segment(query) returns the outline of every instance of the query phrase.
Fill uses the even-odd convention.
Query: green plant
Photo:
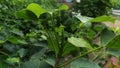
[[[83,30],[86,29],[90,28],[85,26],[91,23],[88,22],[99,22],[110,21],[114,22],[112,21],[116,20],[111,17],[107,16],[102,16],[94,19],[90,18],[90,19],[82,17],[76,16],[75,18],[68,15],[70,14],[66,11],[69,8],[65,5],[60,6],[58,9],[52,9],[53,11],[46,10],[44,9],[40,6],[37,4],[33,3],[29,5],[28,4],[27,8],[16,12],[16,16],[20,18],[26,19],[28,21],[35,20],[38,22],[33,22],[39,25],[38,31],[43,31],[39,33],[41,33],[41,37],[46,40],[50,49],[49,51],[48,49],[48,53],[51,52],[53,53],[51,54],[53,58],[49,57],[47,57],[41,60],[38,61],[42,63],[39,65],[43,65],[44,66],[42,62],[45,61],[50,65],[54,67],[54,68],[58,68],[63,67],[69,64],[70,64],[71,68],[73,67],[78,68],[86,67],[88,68],[92,67],[93,68],[100,68],[100,66],[99,65],[92,62],[99,58],[104,58],[101,56],[103,53],[103,49],[110,49],[108,48],[114,49],[119,51],[119,39],[120,35],[115,36],[113,32],[110,31],[105,29],[106,28],[99,28],[98,26],[98,31],[100,30],[103,35],[101,37],[102,42],[101,45],[97,46],[93,46],[93,43],[87,43],[92,41],[90,40],[86,41],[85,39],[89,38],[90,37],[85,38],[87,37],[83,35],[85,33],[80,33],[85,31]],[[65,62],[64,63],[64,58],[69,54],[73,55],[73,57],[72,59]],[[88,58],[87,55],[91,54],[89,53],[93,53],[93,57],[94,56],[92,59],[94,60],[86,61],[88,60],[84,57]],[[110,37],[106,36],[109,32],[111,36]],[[95,55],[96,51],[95,53],[96,50],[98,53],[99,54]],[[86,64],[88,64],[88,66],[83,65]],[[80,66],[78,63],[82,63],[81,64]],[[81,21],[83,23],[78,23]],[[82,54],[76,54],[79,53],[79,52]],[[87,34],[89,34],[85,32],[86,33],[85,35]],[[75,54],[75,52],[76,52],[78,53]],[[77,20],[80,19],[80,21]],[[88,36],[90,35],[86,35]],[[84,58],[82,58],[83,56]],[[34,8],[35,7],[37,8]]]
[[[37,4],[33,3],[29,5],[28,4],[35,1],[29,0],[19,0],[20,2],[13,0],[7,1],[9,0],[0,0],[0,2],[2,6],[0,10],[0,61],[0,68],[49,68],[60,67],[64,67],[68,65],[72,68],[81,68],[85,67],[90,68],[90,67],[95,68],[103,67],[103,64],[99,65],[97,64],[100,64],[101,59],[105,59],[104,62],[107,58],[104,58],[103,51],[105,47],[100,45],[94,44],[92,42],[93,39],[99,36],[99,32],[103,34],[101,34],[102,41],[102,45],[106,45],[114,36],[114,34],[112,31],[105,29],[107,28],[103,25],[98,25],[91,27],[91,22],[111,21],[115,21],[111,17],[107,16],[103,16],[95,19],[87,17],[76,15],[78,16],[71,17],[70,13],[66,10],[69,8],[65,5],[59,7],[59,5],[56,7],[51,6],[47,6],[47,10],[44,3],[45,1],[46,5],[49,0],[40,0],[35,3],[41,3],[41,7]],[[105,53],[119,57],[119,47],[118,45],[116,49],[116,45],[111,47],[111,49],[107,50]],[[13,11],[14,13],[14,10],[18,12],[15,13],[18,18],[14,17]],[[24,9],[19,11],[18,10],[25,7],[27,6],[28,7]],[[92,52],[93,57],[89,57],[90,53]],[[69,56],[72,56],[72,58],[67,58]],[[66,58],[69,60],[65,61],[64,59]],[[117,34],[115,35],[119,35],[119,30]],[[115,37],[119,39],[119,36]],[[110,48],[110,46],[106,48],[106,49]],[[44,1],[43,2],[39,2]]]

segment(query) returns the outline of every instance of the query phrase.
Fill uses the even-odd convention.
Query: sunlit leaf
[[[33,3],[32,3],[28,5],[27,8],[29,10],[33,12],[37,17],[38,19],[40,15],[46,12],[46,10],[42,8],[39,4]]]

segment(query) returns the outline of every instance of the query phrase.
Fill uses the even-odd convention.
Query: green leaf
[[[38,19],[40,15],[46,12],[46,10],[42,8],[39,4],[33,3],[32,3],[28,5],[27,8],[29,10],[33,12],[37,17]]]
[[[16,41],[20,44],[29,44],[23,39],[19,39]]]
[[[33,12],[26,9],[25,9],[15,12],[16,17],[28,20],[37,20],[37,17]]]
[[[58,38],[55,32],[49,31],[48,30],[47,42],[48,40],[49,47],[53,52],[54,50],[56,57],[59,52],[59,43],[57,38]]]
[[[92,49],[91,45],[86,41],[82,38],[78,38],[73,37],[69,38],[68,37],[68,42],[72,44],[77,47],[83,47],[87,48]]]
[[[14,44],[28,44],[24,39],[20,39],[12,37],[8,39],[8,41]]]
[[[116,19],[112,17],[104,15],[103,16],[97,17],[88,21],[89,22],[104,22],[108,21],[114,23]]]
[[[68,10],[69,8],[67,5],[63,4],[63,5],[59,7],[59,10]]]
[[[80,15],[79,13],[78,15],[74,16],[82,22],[82,23],[86,23],[90,20],[93,19],[93,18]]]
[[[111,48],[116,50],[120,50],[120,35],[118,35],[114,37],[107,45],[108,48]]]
[[[20,58],[7,58],[7,62],[8,61],[12,63],[16,63],[15,62],[19,63],[20,62]]]
[[[15,29],[11,31],[13,33],[19,36],[23,37],[24,36],[23,32],[18,29]]]
[[[100,32],[106,28],[107,27],[103,24],[95,24],[95,26],[93,28],[94,30]]]
[[[31,59],[38,59],[42,57],[45,53],[46,52],[46,48],[43,48],[42,50],[41,48],[39,52],[37,52],[31,56]]]
[[[70,64],[70,68],[101,68],[101,67],[97,65],[99,64],[96,64],[88,59],[84,58],[80,58],[82,59],[79,59],[75,61]]]

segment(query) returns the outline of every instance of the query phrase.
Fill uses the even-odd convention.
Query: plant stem
[[[65,66],[78,59],[90,53],[100,49],[105,47],[103,46],[96,48],[85,53],[76,57],[75,57],[72,59],[66,62],[62,65],[60,65],[60,68]]]

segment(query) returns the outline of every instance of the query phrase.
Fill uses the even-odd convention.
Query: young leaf
[[[68,38],[68,42],[72,44],[77,47],[83,47],[87,48],[92,49],[92,48],[89,43],[84,40],[83,38],[79,38],[71,37],[72,38]]]
[[[33,12],[37,17],[38,19],[40,15],[46,12],[46,10],[44,9],[39,5],[35,3],[32,3],[28,5],[27,8],[29,10]]]

